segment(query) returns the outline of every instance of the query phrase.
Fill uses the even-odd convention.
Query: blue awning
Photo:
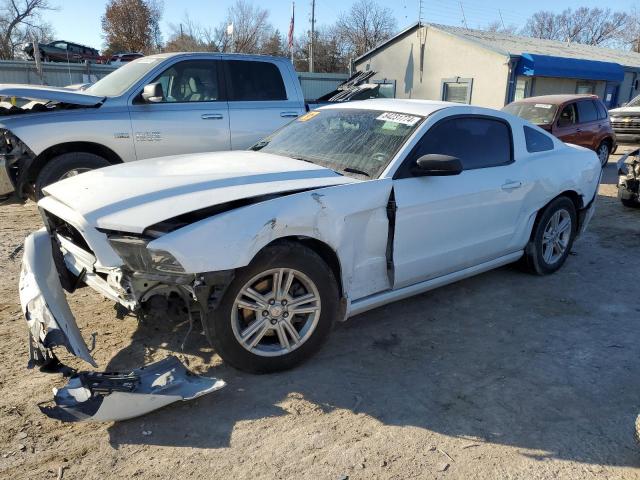
[[[624,79],[624,71],[622,66],[616,63],[581,59],[559,57],[527,53],[523,53],[520,58],[516,69],[516,74],[528,76],[537,76],[567,78],[590,80],[600,80],[620,82]]]

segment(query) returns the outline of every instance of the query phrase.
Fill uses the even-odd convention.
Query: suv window
[[[411,156],[412,160],[428,154],[442,154],[454,156],[461,160],[464,170],[492,167],[507,164],[512,161],[512,140],[510,128],[506,122],[500,120],[483,117],[458,117],[444,120],[430,128],[422,138]]]
[[[560,127],[574,125],[577,121],[576,104],[572,103],[565,106],[561,112],[559,117],[558,124]]]
[[[599,101],[595,101],[596,106],[598,111],[598,120],[602,120],[607,118],[608,114],[607,110],[603,103]]]
[[[217,71],[219,62],[214,60],[192,60],[180,62],[170,67],[153,80],[154,83],[158,82],[162,85],[163,91],[163,103],[205,102],[216,101],[220,99]]]
[[[287,98],[285,87],[280,71],[276,65],[270,62],[254,61],[231,60],[227,62],[229,69],[229,79],[228,83],[230,92],[230,100],[239,101],[255,101],[286,100]]]
[[[578,114],[578,119],[579,123],[586,123],[596,121],[598,120],[598,114],[595,103],[590,100],[586,100],[577,102]]]
[[[524,126],[524,130],[526,146],[528,152],[533,153],[546,151],[553,150],[554,146],[553,140],[547,135],[532,128],[528,126]]]

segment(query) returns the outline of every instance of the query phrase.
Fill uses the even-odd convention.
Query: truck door
[[[298,79],[288,77],[290,72],[272,61],[248,60],[225,60],[229,102],[229,108],[231,139],[231,148],[235,150],[248,148],[263,138],[305,112],[303,100],[297,96],[296,91],[290,84]]]
[[[186,60],[170,66],[153,81],[161,84],[163,92],[162,98],[150,103],[141,98],[142,91],[133,99],[130,109],[136,153],[136,157],[140,159],[180,154],[226,150],[230,150],[229,117],[228,107],[224,93],[220,60]]]

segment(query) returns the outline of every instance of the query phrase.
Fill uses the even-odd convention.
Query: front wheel
[[[35,184],[35,199],[38,200],[43,196],[42,189],[48,185],[67,178],[92,170],[109,166],[110,164],[105,158],[88,152],[71,152],[59,155],[49,160],[37,176]]]
[[[540,275],[547,275],[555,272],[564,264],[572,246],[577,230],[577,216],[575,206],[569,198],[563,196],[555,199],[547,206],[536,223],[530,241],[525,250],[523,261],[527,269],[531,272]]]
[[[224,296],[218,309],[208,317],[206,323],[214,347],[223,360],[241,370],[254,373],[267,373],[291,368],[307,359],[316,352],[327,337],[338,314],[339,304],[339,293],[336,280],[331,270],[318,254],[300,244],[288,242],[265,247],[247,267],[238,271]]]

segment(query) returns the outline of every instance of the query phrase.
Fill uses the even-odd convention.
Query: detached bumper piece
[[[39,407],[44,414],[51,418],[67,422],[87,421],[92,422],[125,420],[145,414],[175,402],[191,400],[223,388],[226,384],[223,380],[195,375],[191,372],[173,355],[162,360],[127,373],[115,373],[81,372],[72,376],[66,386],[54,392],[54,405],[40,405]]]

